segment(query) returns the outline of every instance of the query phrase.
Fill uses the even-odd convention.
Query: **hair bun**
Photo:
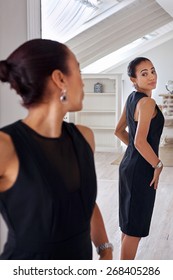
[[[3,82],[8,82],[9,76],[9,65],[7,61],[8,60],[1,60],[0,63],[0,80]]]

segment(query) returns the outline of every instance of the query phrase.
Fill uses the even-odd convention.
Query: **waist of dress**
[[[91,243],[90,232],[90,230],[87,230],[87,231],[77,234],[73,236],[68,239],[60,241],[53,240],[41,240],[41,236],[39,240],[34,240],[29,238],[19,239],[14,238],[9,235],[7,242],[10,247],[12,246],[15,249],[27,252],[40,252],[51,253],[51,252],[67,250],[78,251],[87,246],[87,244]]]

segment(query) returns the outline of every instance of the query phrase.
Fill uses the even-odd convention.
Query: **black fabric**
[[[21,121],[18,121],[13,124],[0,129],[10,135],[16,150],[19,159],[20,167],[18,176],[16,182],[9,190],[0,193],[0,209],[9,229],[8,239],[0,259],[67,259],[71,260],[76,259],[92,259],[92,248],[90,236],[90,221],[96,197],[96,178],[93,153],[89,145],[74,124],[63,122],[62,135],[58,138],[49,138],[41,136]]]
[[[129,96],[127,100],[126,107],[126,115],[129,132],[129,144],[127,148],[124,156],[121,162],[119,169],[119,220],[121,231],[126,234],[131,236],[142,237],[147,236],[149,233],[150,224],[153,210],[156,192],[153,187],[154,186],[150,187],[150,183],[153,177],[154,170],[150,164],[141,156],[134,146],[134,139],[137,127],[137,123],[134,119],[134,115],[136,106],[139,100],[144,97],[148,97],[143,93],[133,91]],[[163,128],[164,122],[164,118],[158,106],[156,104],[157,114],[151,121],[147,139],[149,143],[158,156],[159,143]]]

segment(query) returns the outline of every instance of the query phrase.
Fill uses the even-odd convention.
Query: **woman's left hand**
[[[154,173],[153,178],[150,184],[151,187],[153,185],[155,190],[156,188],[157,190],[159,179],[160,174],[163,168],[163,166],[159,168],[156,168],[154,171]]]
[[[99,260],[112,260],[113,258],[113,253],[111,248],[106,248],[108,249],[103,250],[100,252],[100,256]]]

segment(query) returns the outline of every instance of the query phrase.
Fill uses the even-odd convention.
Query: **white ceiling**
[[[141,44],[132,48],[129,52],[126,51],[122,58],[117,61],[114,59],[111,65],[104,63],[105,67],[101,71],[109,70],[116,65],[119,65],[125,61],[133,52],[140,54],[145,46],[145,50],[148,50],[164,42],[173,38],[173,0],[102,0],[102,3],[97,10],[88,9],[78,2],[80,0],[42,0],[42,11],[45,11],[42,15],[43,22],[42,26],[43,30],[43,37],[48,37],[60,41],[64,41],[72,50],[76,54],[82,69],[94,63],[129,44],[141,38]],[[44,32],[46,26],[46,32]]]
[[[167,11],[173,18],[173,1],[171,0],[156,0],[161,7],[164,7],[162,8],[166,10],[164,11]]]

